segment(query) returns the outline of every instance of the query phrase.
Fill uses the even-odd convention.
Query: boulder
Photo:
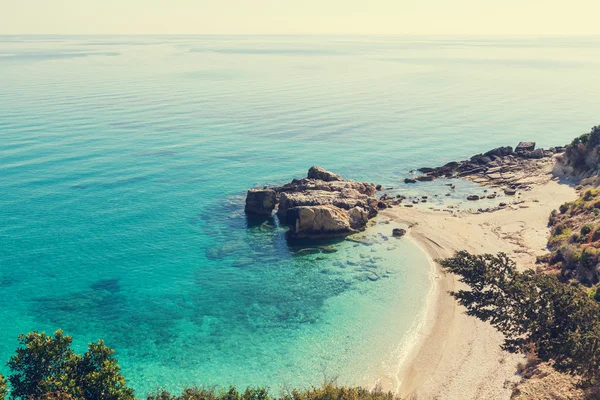
[[[344,236],[359,231],[351,227],[350,222],[349,212],[332,205],[319,205],[317,206],[304,206],[292,208],[287,211],[286,220],[291,230],[287,232],[290,238],[310,238],[317,239],[327,237]]]
[[[471,162],[474,163],[481,165],[484,165],[489,163],[492,162],[492,159],[488,156],[480,154],[472,157],[470,159]]]
[[[444,165],[442,168],[452,170],[457,168],[461,165],[459,162],[453,161],[454,162],[450,162]]]
[[[408,184],[412,184],[417,183],[417,180],[415,179],[409,178],[405,178],[404,181],[404,183]]]
[[[504,146],[506,147],[501,147],[493,149],[485,153],[485,155],[489,157],[493,156],[500,157],[504,157],[512,154],[514,149],[510,146]]]
[[[341,176],[326,170],[318,166],[314,166],[309,169],[307,178],[310,179],[321,180],[326,182],[337,181],[341,181],[343,180]]]
[[[394,228],[392,232],[392,235],[395,237],[401,237],[405,235],[407,230],[399,228]]]
[[[520,142],[515,149],[516,154],[517,153],[530,152],[535,150],[536,143],[534,142]]]
[[[517,192],[516,189],[508,188],[504,190],[504,193],[507,195],[514,196],[516,193]]]
[[[533,158],[539,159],[544,158],[545,154],[544,150],[540,148],[536,149],[530,153],[530,157]],[[552,155],[551,153],[550,156]]]
[[[475,201],[480,199],[481,198],[477,195],[469,195],[467,198],[467,200],[471,201]]]
[[[416,177],[416,180],[421,181],[427,182],[429,181],[433,181],[433,177],[432,176],[424,175],[422,176],[420,176]]]
[[[270,216],[275,208],[277,200],[277,196],[275,190],[271,189],[250,189],[247,194],[245,208],[246,213],[259,215]]]

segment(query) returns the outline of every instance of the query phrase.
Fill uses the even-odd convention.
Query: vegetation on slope
[[[574,139],[567,147],[561,161],[564,166],[570,167],[569,173],[573,175],[579,175],[583,177],[587,176],[598,175],[600,164],[600,154],[599,150],[600,140],[600,126],[594,126],[589,133],[584,134]]]
[[[5,379],[0,374],[0,400],[4,400],[9,395],[11,399],[75,400],[135,400],[134,391],[126,385],[125,379],[122,375],[113,350],[104,345],[103,341],[88,344],[88,352],[82,355],[76,354],[71,348],[72,338],[59,330],[52,335],[34,332],[18,337],[21,345],[7,364],[11,372],[8,378],[11,388],[10,395]],[[314,388],[307,390],[293,390],[279,396],[272,396],[267,388],[249,388],[241,392],[232,387],[227,390],[209,389],[196,387],[184,389],[181,395],[173,395],[167,391],[161,390],[147,396],[147,400],[340,400],[393,400],[395,395],[377,390],[369,390],[362,388],[339,387],[329,383],[320,388]]]
[[[593,187],[582,188],[580,196],[577,200],[563,204],[558,211],[553,211],[550,216],[549,223],[551,230],[551,236],[548,242],[551,254],[540,259],[540,261],[545,262],[560,274],[561,280],[567,282],[575,280],[589,287],[599,283],[600,269],[598,265],[600,253],[600,190]]]

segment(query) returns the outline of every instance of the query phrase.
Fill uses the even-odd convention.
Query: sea
[[[332,381],[342,384],[371,386],[385,377],[400,385],[399,371],[418,341],[437,280],[427,255],[408,238],[391,238],[392,224],[377,218],[366,231],[349,240],[297,245],[286,241],[285,228],[275,219],[248,219],[243,212],[246,189],[279,184],[305,176],[310,166],[318,165],[348,178],[380,184],[392,195],[430,196],[420,207],[444,207],[445,202],[463,203],[466,195],[482,189],[464,181],[447,198],[448,189],[444,180],[407,186],[402,181],[419,167],[440,165],[497,147],[532,140],[542,147],[563,145],[600,122],[600,37],[244,36],[0,36],[0,373],[9,373],[4,364],[14,353],[21,333],[62,329],[73,338],[74,349],[83,353],[88,343],[102,338],[114,350],[129,385],[141,396],[160,387],[177,392],[184,386],[269,386],[274,393],[289,387],[305,388]]]

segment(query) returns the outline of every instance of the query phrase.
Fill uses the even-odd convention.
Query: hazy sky
[[[471,34],[600,34],[600,0],[169,0],[0,0],[0,33],[9,34],[77,34],[109,33],[120,34],[153,33],[211,34]]]

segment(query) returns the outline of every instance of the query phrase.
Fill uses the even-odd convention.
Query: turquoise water
[[[409,241],[388,239],[391,226],[383,223],[365,232],[364,242],[335,242],[336,254],[299,254],[285,242],[283,229],[247,220],[241,211],[246,188],[301,177],[314,163],[352,178],[398,188],[408,169],[446,162],[500,145],[535,139],[543,146],[562,144],[598,123],[600,104],[600,42],[599,38],[256,37],[218,36],[180,37],[2,37],[0,42],[0,360],[12,356],[19,332],[62,328],[74,336],[79,351],[90,341],[103,337],[116,350],[129,382],[141,395],[159,385],[172,389],[195,383],[213,385],[316,385],[327,375],[347,384],[370,384],[380,376],[394,375],[423,313],[431,285],[426,256]],[[413,186],[410,193],[435,192],[443,183]],[[475,189],[466,183],[456,196]]]

